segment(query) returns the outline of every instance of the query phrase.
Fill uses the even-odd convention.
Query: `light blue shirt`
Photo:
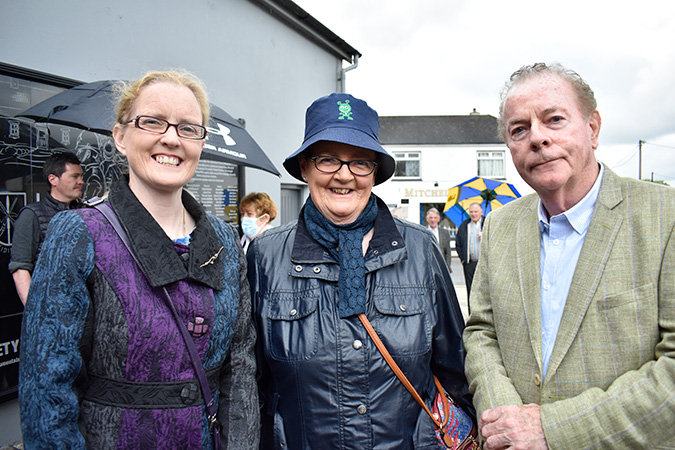
[[[592,188],[582,200],[567,211],[548,219],[543,204],[539,201],[538,215],[541,231],[540,271],[541,275],[541,310],[543,374],[546,373],[556,338],[574,273],[587,231],[589,227],[604,171],[604,166],[600,163],[600,172]]]

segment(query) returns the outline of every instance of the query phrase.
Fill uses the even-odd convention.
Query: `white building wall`
[[[381,197],[390,207],[396,216],[417,223],[423,223],[422,210],[422,204],[436,203],[445,204],[449,189],[477,175],[477,151],[496,150],[505,151],[505,167],[506,181],[512,184],[524,196],[533,190],[523,181],[512,162],[508,148],[504,145],[485,145],[387,145],[383,147],[390,153],[405,151],[420,151],[420,179],[414,180],[398,180],[394,178],[374,188],[375,194]]]
[[[0,18],[0,61],[86,82],[107,79],[135,79],[148,70],[184,68],[201,78],[207,85],[212,101],[236,118],[245,118],[247,128],[282,174],[281,178],[256,169],[246,169],[246,191],[267,191],[279,203],[281,182],[297,184],[282,168],[283,159],[299,146],[303,138],[305,110],[313,100],[337,90],[337,74],[341,61],[248,0],[166,0],[158,1],[116,0],[112,2],[85,0],[23,0],[3,2]]]

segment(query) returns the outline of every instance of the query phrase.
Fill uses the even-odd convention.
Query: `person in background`
[[[45,161],[43,168],[43,177],[49,188],[49,192],[38,202],[28,204],[21,211],[13,226],[12,244],[9,270],[13,277],[18,296],[25,306],[28,295],[33,269],[44,240],[48,225],[54,215],[61,211],[77,208],[81,206],[82,189],[84,184],[82,177],[83,172],[80,161],[74,153],[66,152],[56,152],[49,156]]]
[[[239,207],[241,218],[241,226],[244,234],[241,238],[241,245],[246,253],[251,241],[251,240],[267,229],[272,227],[271,223],[276,217],[278,212],[277,207],[271,197],[265,193],[254,193],[247,194],[241,201]]]
[[[445,261],[431,233],[422,226],[393,218],[384,202],[372,193],[373,186],[383,183],[393,175],[396,163],[378,142],[379,121],[377,113],[363,101],[347,94],[333,94],[317,99],[307,110],[304,142],[299,149],[286,159],[283,165],[292,176],[308,184],[310,194],[296,222],[269,230],[253,240],[247,255],[255,318],[260,333],[258,343],[259,383],[262,407],[262,448],[298,450],[327,449],[370,449],[389,448],[403,450],[438,447],[433,423],[395,375],[376,348],[357,315],[366,314],[389,351],[427,402],[435,395],[433,373],[468,413],[474,413],[463,369],[464,351],[461,338],[464,322]]]
[[[482,250],[472,291],[472,310],[465,333],[467,375],[470,381],[485,449],[675,449],[675,190],[666,186],[620,177],[595,159],[601,123],[593,90],[578,74],[558,64],[537,63],[516,70],[502,92],[499,123],[517,171],[536,192],[490,212],[483,227]]]
[[[474,274],[479,260],[482,231],[482,226],[484,221],[483,210],[480,204],[476,203],[472,203],[469,207],[469,218],[462,222],[458,229],[456,239],[456,250],[462,264],[464,273],[467,292],[467,298],[469,301]],[[469,313],[470,311],[470,301],[469,304]]]
[[[153,448],[211,449],[214,443],[192,358],[178,327],[185,327],[197,350],[195,365],[203,364],[217,407],[216,419],[222,426],[219,437],[225,449],[250,449],[258,445],[259,416],[254,349],[255,339],[245,261],[234,228],[208,213],[184,188],[197,169],[206,134],[210,103],[200,82],[184,72],[151,72],[121,89],[113,135],[117,149],[128,159],[128,172],[111,189],[108,203],[126,231],[138,264],[104,215],[95,207],[61,213],[52,220],[34,272],[33,283],[23,318],[19,392],[22,431],[26,449],[65,448],[76,449]],[[175,319],[166,300],[159,294],[165,287],[180,319]]]
[[[450,235],[447,229],[439,226],[441,218],[439,211],[435,208],[430,208],[427,212],[426,219],[428,225],[427,228],[432,232],[438,243],[449,270],[452,273],[451,260],[451,255],[452,253],[450,245]]]

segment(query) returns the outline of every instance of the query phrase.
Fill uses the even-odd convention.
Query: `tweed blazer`
[[[675,243],[673,237],[675,222],[675,189],[619,177],[606,167],[599,194],[575,271],[547,372],[542,372],[540,269],[540,228],[537,215],[538,197],[534,193],[490,213],[483,229],[481,255],[471,293],[472,310],[464,335],[467,353],[466,370],[478,415],[492,407],[511,404],[541,403],[541,419],[547,442],[551,449],[618,448],[675,448]]]

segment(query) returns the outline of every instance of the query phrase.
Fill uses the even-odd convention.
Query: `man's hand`
[[[530,404],[522,406],[509,405],[495,408],[484,411],[479,420],[479,426],[480,432],[484,439],[484,450],[514,449],[543,450],[548,449],[541,423],[540,412],[540,406],[535,404]]]

